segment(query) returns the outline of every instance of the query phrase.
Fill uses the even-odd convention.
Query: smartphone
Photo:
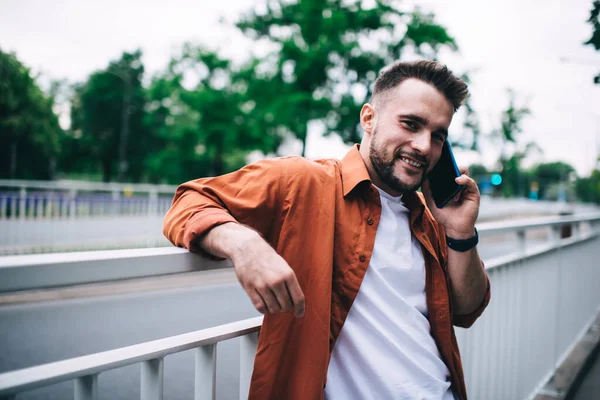
[[[460,174],[449,142],[445,141],[442,150],[441,157],[435,166],[428,175],[428,178],[433,198],[435,203],[438,208],[443,208],[456,195],[462,190],[462,185],[458,185],[454,179],[460,176]]]

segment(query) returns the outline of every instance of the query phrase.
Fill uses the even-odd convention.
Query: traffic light
[[[499,186],[502,182],[502,178],[500,174],[493,174],[491,177],[491,184],[495,186]]]

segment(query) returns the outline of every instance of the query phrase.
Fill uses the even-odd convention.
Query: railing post
[[[73,188],[70,192],[70,196],[69,213],[69,217],[71,220],[75,219],[76,209],[76,203],[77,191]]]
[[[96,400],[97,398],[98,374],[81,377],[76,379],[74,383],[74,400]]]
[[[255,356],[256,354],[258,342],[258,332],[254,332],[240,338],[240,400],[248,399],[249,391]]]
[[[164,358],[159,358],[157,359],[149,360],[142,363],[141,374],[141,400],[163,400],[163,380]]]
[[[148,214],[149,216],[153,216],[158,214],[158,192],[156,191],[153,191],[149,192]]]
[[[526,231],[525,229],[521,229],[516,231],[517,239],[517,243],[518,253],[522,255],[526,253],[527,249],[526,242]]]
[[[8,211],[7,213],[8,207],[8,195],[4,196],[0,196],[0,220],[3,220],[8,219]]]
[[[26,214],[25,209],[27,192],[24,186],[20,188],[19,199],[20,197],[19,206],[19,217],[21,220],[25,218]]]
[[[117,190],[113,190],[112,193],[112,199],[113,209],[112,214],[115,215],[119,215],[121,214],[119,205],[120,196],[120,192]]]
[[[53,193],[51,192],[46,192],[45,195],[46,202],[45,204],[44,217],[50,219],[52,216],[51,211],[52,213],[52,201]]]
[[[581,235],[581,222],[574,222],[571,224],[572,232],[571,234],[574,239],[579,239]]]
[[[216,356],[217,344],[199,347],[195,351],[195,389],[194,400],[207,400],[216,398]]]
[[[560,243],[561,239],[561,229],[562,225],[560,224],[555,224],[550,227],[550,241],[552,245],[557,245]]]

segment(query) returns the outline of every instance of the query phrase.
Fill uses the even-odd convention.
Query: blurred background
[[[436,59],[470,83],[471,97],[455,117],[449,132],[459,165],[468,165],[483,194],[480,222],[597,211],[600,203],[600,0],[508,0],[497,2],[470,0],[261,0],[81,1],[1,0],[0,5],[0,267],[34,271],[28,278],[34,291],[21,293],[13,274],[2,284],[0,300],[0,372],[134,344],[257,315],[229,269],[220,275],[193,272],[170,281],[161,274],[187,271],[194,262],[172,249],[146,249],[169,245],[160,229],[177,185],[191,179],[227,173],[260,158],[293,155],[342,158],[352,144],[360,141],[359,110],[368,99],[379,70],[397,60]],[[546,242],[545,232],[525,232],[482,239],[480,254],[486,260]],[[186,398],[192,389],[191,354],[169,357],[165,390],[168,398]],[[107,373],[101,398],[128,399],[139,393],[137,366]],[[63,382],[53,388],[35,390],[18,399],[66,398],[73,388]],[[218,374],[219,398],[233,398],[235,367]],[[142,252],[88,253],[71,258],[58,252],[145,248]],[[230,366],[240,355],[228,344],[218,349]],[[161,284],[129,280],[153,274]],[[59,289],[38,290],[52,285]]]
[[[138,218],[126,235],[138,239],[106,238],[106,234],[68,239],[58,237],[68,226],[36,224],[38,239],[17,237],[32,231],[22,220],[148,215],[153,218],[163,216],[176,185],[191,179],[226,173],[261,158],[296,154],[311,158],[342,157],[352,144],[360,141],[359,109],[368,101],[378,70],[394,61],[424,58],[440,60],[470,83],[471,98],[456,116],[449,133],[460,164],[468,165],[485,196],[600,204],[600,176],[597,153],[600,146],[600,39],[597,1],[509,1],[491,4],[472,0],[444,1],[288,1],[228,0],[214,3],[180,0],[167,3],[156,1],[55,2],[4,0],[0,6],[0,221],[20,218],[21,224],[6,225],[0,238],[0,254],[79,249],[108,248],[165,244],[160,233],[160,218],[144,223]],[[90,230],[68,225],[74,237],[92,230],[114,231],[113,221]]]

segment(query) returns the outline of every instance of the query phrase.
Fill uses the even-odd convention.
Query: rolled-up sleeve
[[[194,252],[202,252],[194,245],[197,237],[200,237],[216,226],[229,222],[237,222],[248,226],[256,230],[265,237],[269,234],[278,206],[278,193],[280,185],[282,166],[282,159],[258,161],[232,173],[212,178],[203,178],[184,183],[177,188],[171,207],[164,218],[163,227],[163,233],[171,243],[177,246],[186,248]]]

